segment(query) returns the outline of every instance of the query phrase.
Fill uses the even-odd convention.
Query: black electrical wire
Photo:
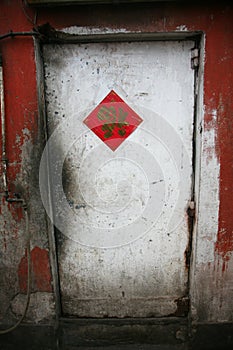
[[[10,37],[13,38],[19,36],[35,36],[40,35],[39,33],[35,31],[29,32],[15,32],[11,31],[2,35],[0,35],[0,40]]]

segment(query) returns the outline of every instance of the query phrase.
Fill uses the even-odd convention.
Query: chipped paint
[[[176,27],[176,31],[182,31],[180,32],[186,31],[184,32],[188,31],[188,30],[187,26],[183,24],[184,25],[180,25]]]
[[[221,161],[221,167],[220,178],[222,183],[220,195],[219,225],[219,229],[214,251],[223,259],[223,272],[227,268],[230,257],[233,253],[233,233],[232,210],[232,206],[225,204],[232,200],[231,199],[233,194],[232,177],[233,179],[233,165],[232,138],[231,131],[233,128],[233,123],[232,118],[227,118],[228,115],[232,115],[230,108],[233,104],[233,95],[232,90],[228,92],[229,86],[226,86],[231,104],[224,105],[222,98],[222,93],[220,93],[217,114],[218,126],[221,123],[222,128],[218,129],[217,149],[219,161]]]
[[[49,321],[51,317],[51,314],[54,314],[55,308],[53,295],[50,293],[41,292],[37,292],[31,294],[29,309],[25,319],[26,322],[31,322],[36,323],[43,322],[45,323]],[[24,306],[26,302],[26,294],[17,294],[11,302],[11,310],[14,315],[18,318],[21,316],[24,310]]]
[[[125,29],[127,28],[118,28],[114,29],[109,27],[105,27],[101,28],[97,27],[86,27],[76,26],[72,26],[70,27],[64,28],[61,30],[65,33],[75,35],[83,35],[106,34],[110,34],[125,33],[129,33],[132,31]],[[142,31],[136,31],[139,33]]]
[[[218,229],[219,198],[219,188],[220,166],[218,158],[216,154],[216,137],[217,115],[216,109],[210,112],[212,116],[211,121],[208,125],[205,125],[202,135],[203,139],[202,148],[201,173],[200,186],[199,210],[197,246],[197,264],[201,264],[215,261],[214,245],[217,239]]]
[[[44,249],[38,247],[34,247],[31,252],[32,276],[32,290],[43,292],[52,292],[51,281],[51,276],[48,251]],[[25,255],[21,260],[18,269],[19,287],[21,293],[27,291],[27,256]]]

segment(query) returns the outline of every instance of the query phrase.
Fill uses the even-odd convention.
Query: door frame
[[[194,270],[196,253],[197,221],[196,213],[198,213],[200,168],[201,150],[202,143],[201,136],[203,121],[203,87],[204,65],[204,50],[205,38],[203,32],[199,31],[169,32],[165,33],[151,32],[124,32],[116,30],[108,31],[107,33],[103,30],[86,28],[86,34],[81,33],[69,34],[64,31],[56,31],[47,24],[39,28],[40,35],[35,40],[35,47],[38,100],[39,120],[41,127],[43,148],[48,140],[45,98],[44,71],[44,66],[42,48],[43,44],[66,44],[89,43],[143,41],[183,41],[190,40],[194,42],[194,47],[200,52],[199,57],[199,65],[195,68],[194,75],[194,102],[193,125],[193,144],[192,165],[193,169],[191,206],[187,211],[189,231],[189,241],[185,256],[188,273],[188,282],[189,300],[178,305],[178,311],[176,316],[182,316],[182,309],[188,307],[188,319],[192,320],[192,289],[194,285]],[[55,301],[55,328],[58,327],[60,320],[64,319],[62,313],[58,263],[55,233],[56,228],[47,216],[47,225],[49,244],[50,261]],[[47,185],[50,190],[52,187],[52,182],[50,177],[49,160],[47,163]],[[51,212],[53,212],[51,190],[47,194]],[[191,209],[194,202],[195,208]],[[48,154],[46,159],[50,160]],[[46,28],[46,35],[43,34]],[[167,315],[164,319],[168,319]]]

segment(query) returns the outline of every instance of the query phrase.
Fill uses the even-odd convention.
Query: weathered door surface
[[[178,300],[188,294],[188,270],[185,260],[185,252],[189,242],[188,224],[186,212],[192,189],[192,148],[194,101],[194,74],[190,62],[192,41],[153,41],[142,42],[63,44],[46,44],[43,49],[45,77],[48,129],[50,137],[48,147],[50,154],[51,189],[53,204],[53,220],[55,224],[62,308],[65,315],[75,315],[79,317],[155,317],[176,314]]]

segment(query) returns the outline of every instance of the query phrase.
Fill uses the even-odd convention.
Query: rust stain
[[[52,292],[51,279],[51,275],[50,268],[48,251],[46,249],[42,249],[36,246],[31,252],[32,280],[32,290],[35,291],[48,292]],[[21,292],[25,293],[27,289],[27,270],[28,266],[27,259],[27,255],[26,251],[24,256],[21,260],[18,269],[19,287]]]
[[[228,265],[228,260],[229,262],[230,258],[229,256],[225,256],[223,260],[222,269],[223,274],[227,269]]]
[[[189,270],[190,264],[191,255],[192,251],[192,239],[193,229],[195,221],[195,208],[188,207],[186,213],[188,228],[188,243],[184,253],[185,263],[186,269]]]
[[[13,220],[15,220],[17,222],[21,221],[24,217],[23,209],[22,208],[21,204],[9,203],[8,204],[8,208],[12,216]]]

